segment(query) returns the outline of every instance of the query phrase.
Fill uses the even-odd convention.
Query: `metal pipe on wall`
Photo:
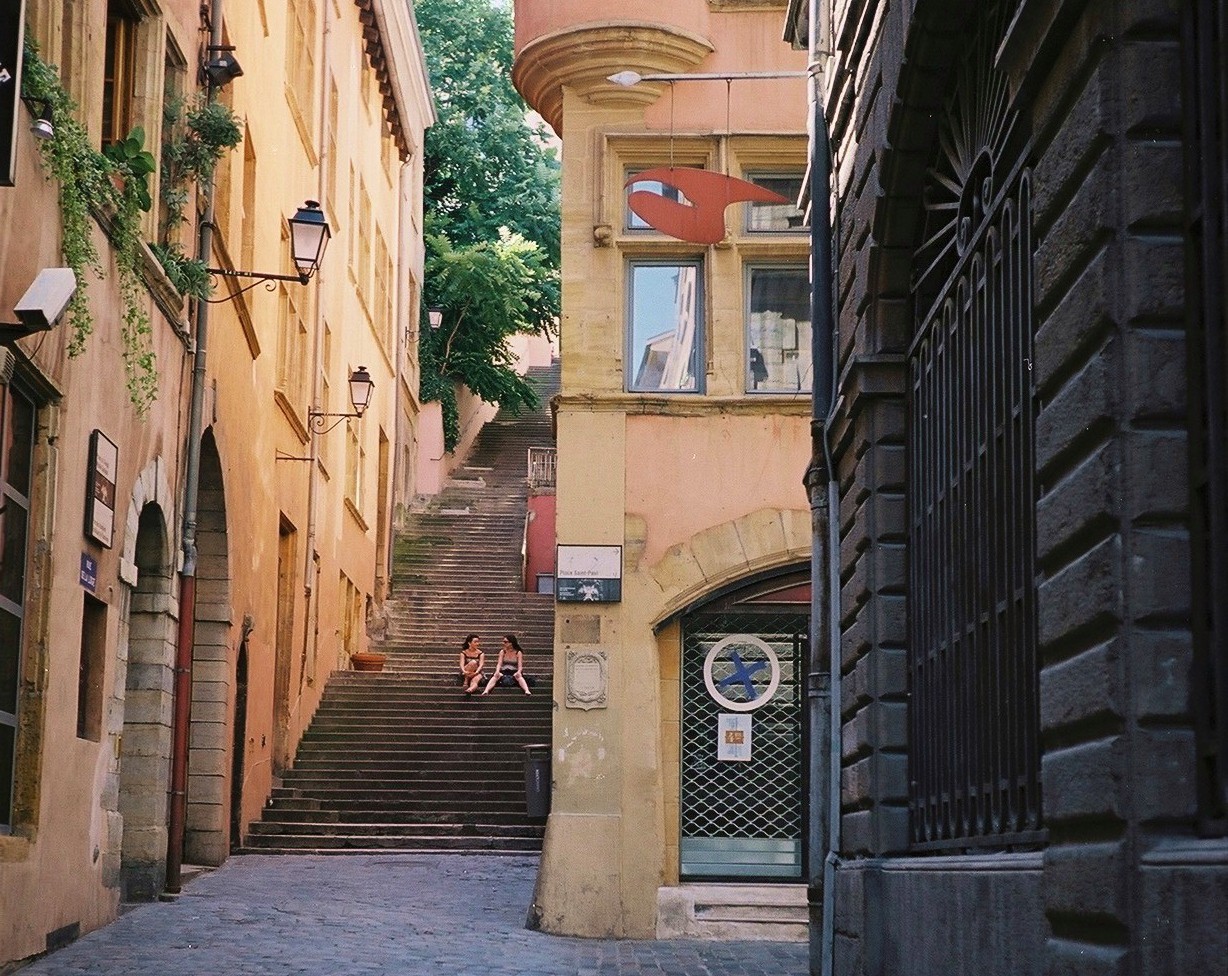
[[[189,422],[186,444],[186,464],[181,541],[183,565],[180,571],[180,592],[172,707],[172,744],[169,797],[170,801],[166,873],[166,892],[176,894],[181,890],[181,872],[186,826],[186,816],[192,668],[196,598],[197,530],[199,483],[208,326],[210,304],[197,300]],[[208,265],[211,255],[215,197],[213,175],[205,178],[205,209],[198,228],[197,258]],[[217,48],[223,44],[222,23],[223,0],[212,0],[210,8],[210,47]],[[206,72],[206,100],[213,102],[217,87]]]

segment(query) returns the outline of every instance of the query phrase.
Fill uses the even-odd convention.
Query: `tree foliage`
[[[438,121],[427,131],[424,150],[424,199],[427,233],[424,304],[443,308],[445,321],[438,331],[422,330],[422,400],[440,400],[444,406],[446,447],[452,450],[458,436],[453,381],[462,382],[482,398],[514,412],[538,404],[533,388],[516,374],[506,340],[517,332],[551,332],[559,312],[559,166],[543,125],[529,123],[526,106],[511,83],[513,25],[510,11],[491,4],[490,0],[418,0],[415,10],[436,102]]]

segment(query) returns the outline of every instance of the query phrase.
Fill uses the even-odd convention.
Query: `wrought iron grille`
[[[1201,762],[1199,782],[1203,830],[1215,833],[1228,832],[1228,349],[1225,284],[1228,273],[1228,203],[1223,176],[1228,160],[1228,126],[1223,107],[1228,96],[1228,60],[1222,56],[1228,35],[1223,3],[1195,0],[1187,6],[1184,41],[1186,136],[1187,147],[1186,234],[1189,249],[1187,303],[1190,327],[1189,391],[1191,428],[1190,448],[1191,534],[1193,553],[1192,615],[1194,638],[1199,753]]]
[[[804,690],[809,618],[803,613],[777,608],[696,613],[683,621],[681,779],[682,876],[687,877],[754,877],[799,878],[803,861],[804,811]],[[718,715],[729,710],[710,695],[704,677],[704,661],[715,644],[728,635],[749,634],[769,644],[779,660],[780,682],[770,702],[750,712],[752,758],[748,761],[720,761],[717,757]],[[759,668],[750,678],[756,696],[764,694],[770,678],[768,668]],[[729,661],[714,663],[712,678],[717,682],[729,677]],[[744,697],[748,691],[737,687],[729,696]]]
[[[556,483],[557,452],[555,448],[545,447],[529,447],[527,458],[527,480],[530,488],[554,488]]]
[[[963,68],[939,140],[941,148],[927,192],[927,241],[918,253],[918,327],[909,355],[909,526],[910,800],[912,840],[920,849],[1026,842],[1041,824],[1036,626],[1034,438],[1031,177],[1024,164],[1018,114],[1009,111],[1006,84],[991,68],[999,27],[990,14]]]

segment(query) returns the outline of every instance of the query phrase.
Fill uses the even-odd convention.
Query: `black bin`
[[[525,746],[524,772],[527,815],[531,818],[545,818],[549,814],[551,794],[551,744],[532,744]]]

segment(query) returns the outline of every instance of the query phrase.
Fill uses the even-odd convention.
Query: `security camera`
[[[71,268],[48,268],[41,271],[14,308],[15,315],[30,333],[49,329],[59,322],[75,293],[77,285],[75,274]]]

